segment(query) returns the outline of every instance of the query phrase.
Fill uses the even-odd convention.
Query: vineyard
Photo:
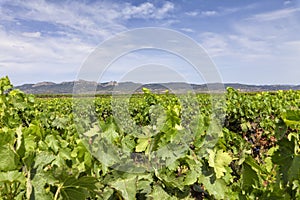
[[[0,78],[0,199],[7,200],[35,199],[50,200],[64,199],[69,200],[101,199],[112,200],[155,199],[300,199],[300,141],[299,137],[300,119],[300,91],[287,91],[252,93],[241,93],[231,88],[227,88],[226,94],[215,101],[209,94],[197,94],[175,95],[167,92],[162,95],[154,94],[146,88],[143,95],[133,95],[126,101],[120,97],[109,96],[93,98],[84,97],[66,98],[38,98],[13,89],[8,77]]]

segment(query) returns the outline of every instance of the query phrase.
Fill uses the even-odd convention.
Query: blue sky
[[[296,0],[196,0],[144,1],[140,0],[132,1],[56,1],[34,0],[30,1],[12,0],[0,0],[0,76],[7,75],[15,85],[45,81],[61,82],[75,80],[82,65],[88,57],[97,47],[102,42],[121,32],[137,28],[150,27],[161,27],[178,31],[190,37],[203,47],[215,64],[223,82],[235,82],[251,84],[300,84],[300,2]],[[151,73],[149,64],[154,60],[161,65],[172,67],[188,82],[201,83],[205,80],[195,76],[191,66],[178,58],[165,52],[143,50],[131,54],[114,62],[102,81],[117,80],[149,81],[159,76],[160,81],[177,81],[178,75],[172,76],[162,66],[162,71]],[[144,66],[136,70],[140,73],[139,79],[134,80],[129,74],[135,74],[132,70],[132,66],[142,65]],[[160,67],[154,66],[154,71]]]

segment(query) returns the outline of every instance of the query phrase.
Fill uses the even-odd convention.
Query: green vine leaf
[[[213,167],[216,174],[216,177],[219,178],[223,177],[224,175],[227,171],[227,169],[226,169],[231,162],[232,161],[232,157],[226,152],[222,151],[224,150],[219,150],[216,152],[212,150],[208,150],[209,154],[209,160],[208,160],[210,168],[211,167]]]

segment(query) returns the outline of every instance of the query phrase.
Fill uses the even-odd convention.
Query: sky
[[[8,75],[14,85],[20,85],[26,83],[35,83],[45,81],[58,82],[77,80],[81,69],[94,51],[104,42],[122,33],[147,27],[157,27],[172,30],[184,35],[197,43],[207,54],[213,63],[221,79],[225,83],[264,84],[300,84],[300,0],[294,0],[171,0],[167,1],[155,0],[150,1],[134,0],[127,1],[115,0],[86,0],[82,1],[36,0],[27,1],[17,0],[0,0],[0,77]],[[114,81],[156,82],[181,81],[196,83],[205,83],[206,79],[194,70],[190,63],[180,57],[169,52],[156,49],[142,49],[124,55],[113,61],[102,77],[98,79],[99,82]]]

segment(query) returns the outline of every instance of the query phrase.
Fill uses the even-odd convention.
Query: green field
[[[27,95],[17,90],[13,90],[8,77],[3,77],[0,81],[0,199],[6,200],[21,199],[65,199],[69,200],[100,199],[112,200],[117,199],[247,199],[300,199],[300,148],[299,130],[300,124],[300,91],[286,91],[254,93],[241,93],[228,87],[224,99],[220,95],[215,98],[202,94],[191,94],[176,96],[172,94],[157,95],[144,88],[144,95],[134,95],[126,100],[125,97],[104,96],[93,98],[80,97],[74,98],[39,98],[32,95]]]

